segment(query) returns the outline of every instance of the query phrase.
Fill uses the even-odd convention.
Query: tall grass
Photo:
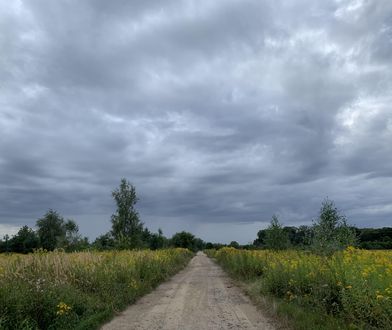
[[[0,255],[0,329],[93,329],[112,316],[114,312],[118,311],[185,266],[192,256],[190,251],[183,249],[169,249],[157,251],[125,251],[66,253],[57,251],[48,253],[40,252],[28,255]]]
[[[266,250],[254,251],[237,250],[232,248],[224,248],[217,251],[212,250],[206,251],[209,256],[215,257],[224,268],[234,276],[240,279],[258,281],[260,294],[272,295],[284,299],[287,303],[294,304],[341,319],[348,327],[364,329],[392,329],[392,252],[386,251],[368,251],[355,249],[350,247],[344,251],[335,253],[332,257],[324,257],[301,251],[287,251],[275,252]]]

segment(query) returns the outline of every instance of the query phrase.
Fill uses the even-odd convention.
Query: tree
[[[321,254],[327,255],[332,253],[337,250],[343,249],[351,245],[355,245],[357,240],[354,228],[348,226],[346,217],[340,214],[333,201],[326,199],[322,204],[318,218],[314,222],[313,229],[314,235],[312,245],[315,251]]]
[[[297,246],[304,248],[305,247],[309,247],[309,245],[311,245],[313,238],[313,231],[311,226],[304,225],[297,227],[295,242],[294,244]]]
[[[232,247],[238,249],[240,246],[238,242],[236,241],[231,241],[229,245],[229,247]]]
[[[265,242],[266,230],[264,229],[260,230],[259,230],[257,234],[257,238],[254,240],[253,244],[257,247],[263,247],[265,246]]]
[[[283,227],[280,223],[277,216],[273,215],[272,219],[269,226],[265,231],[265,244],[266,248],[274,250],[279,250],[286,249],[289,247],[290,243],[289,239],[288,234],[283,228]]]
[[[392,228],[388,227],[382,228],[363,228],[361,229],[355,228],[357,234],[359,239],[359,247],[367,249],[392,249]]]
[[[68,219],[66,222],[61,215],[54,210],[50,209],[42,218],[38,219],[36,225],[38,229],[37,232],[41,248],[51,251],[57,248],[62,248],[68,251],[73,251],[85,249],[89,246],[88,240],[85,236],[83,239],[79,233],[79,227],[74,220]]]
[[[115,200],[117,207],[116,213],[112,215],[112,234],[116,242],[116,245],[120,248],[133,248],[140,247],[142,244],[143,225],[140,220],[138,213],[135,208],[135,204],[137,203],[138,199],[137,199],[135,187],[124,178],[123,178],[118,189],[115,189],[112,193],[113,199]]]
[[[105,234],[101,235],[95,239],[96,240],[92,243],[93,247],[99,250],[105,250],[114,249],[115,245],[115,242],[110,232]]]
[[[150,243],[149,245],[150,249],[154,250],[161,249],[167,246],[167,241],[166,237],[163,236],[163,233],[161,229],[158,229],[158,233],[157,234],[155,233],[151,234],[150,239]]]
[[[183,231],[177,233],[173,235],[171,239],[171,243],[174,247],[178,247],[190,249],[190,250],[195,251],[196,247],[195,246],[195,236],[192,234],[188,232]]]
[[[59,247],[65,241],[66,231],[64,225],[64,219],[54,210],[50,209],[42,218],[38,219],[36,224],[39,230],[37,231],[40,242],[41,247],[49,251],[51,251]]]
[[[36,234],[32,229],[27,226],[23,226],[14,237],[10,240],[9,244],[10,246],[10,250],[17,253],[26,253],[33,252],[34,249],[38,248],[39,244],[39,240],[37,235]]]
[[[62,247],[67,251],[77,251],[82,250],[88,248],[89,244],[88,239],[87,237],[82,237],[79,232],[79,228],[75,221],[68,218],[67,222],[64,223],[64,227],[65,233],[64,241],[59,244]]]
[[[2,240],[0,240],[0,252],[7,252],[5,253],[11,252],[10,242],[10,238],[8,234],[7,234],[5,235],[4,235]]]
[[[202,239],[198,238],[195,238],[194,243],[194,251],[199,251],[204,249],[205,247],[205,243]]]

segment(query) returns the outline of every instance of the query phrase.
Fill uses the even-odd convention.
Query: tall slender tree
[[[143,223],[140,221],[138,213],[134,207],[138,200],[135,187],[128,181],[122,177],[119,188],[115,189],[112,193],[113,198],[116,202],[117,208],[116,212],[113,214],[111,219],[112,223],[112,233],[118,248],[134,248],[142,246]]]

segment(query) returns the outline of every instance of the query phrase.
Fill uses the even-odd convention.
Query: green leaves
[[[313,249],[319,254],[328,255],[332,254],[334,251],[341,250],[349,246],[356,244],[356,235],[354,230],[348,226],[346,217],[344,215],[340,214],[333,201],[326,199],[322,204],[318,219],[314,222],[313,229],[314,235],[312,245]]]
[[[122,249],[141,247],[142,245],[142,239],[143,225],[140,220],[138,213],[134,207],[138,200],[136,194],[136,190],[134,186],[124,178],[121,181],[119,188],[115,189],[112,193],[113,198],[117,205],[116,213],[112,215],[112,234],[115,240],[116,247]]]
[[[279,221],[277,216],[273,215],[270,225],[265,231],[265,246],[267,249],[278,250],[287,249],[290,245],[290,241],[288,235],[288,234],[284,229],[282,225]]]

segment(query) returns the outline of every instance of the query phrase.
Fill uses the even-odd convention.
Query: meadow
[[[28,255],[8,254],[0,254],[0,329],[94,329],[131,303],[185,266],[193,255],[189,250],[178,248],[154,251],[118,251],[65,253],[61,251],[48,252],[40,251]]]
[[[293,327],[299,329],[319,328],[317,329],[392,329],[392,251],[368,251],[349,247],[345,250],[335,253],[331,256],[321,256],[304,251],[286,250],[281,251],[261,250],[239,250],[232,248],[223,248],[219,250],[206,250],[209,256],[215,258],[224,269],[234,277],[248,284],[251,295],[273,297],[281,306],[284,314],[294,321]]]

